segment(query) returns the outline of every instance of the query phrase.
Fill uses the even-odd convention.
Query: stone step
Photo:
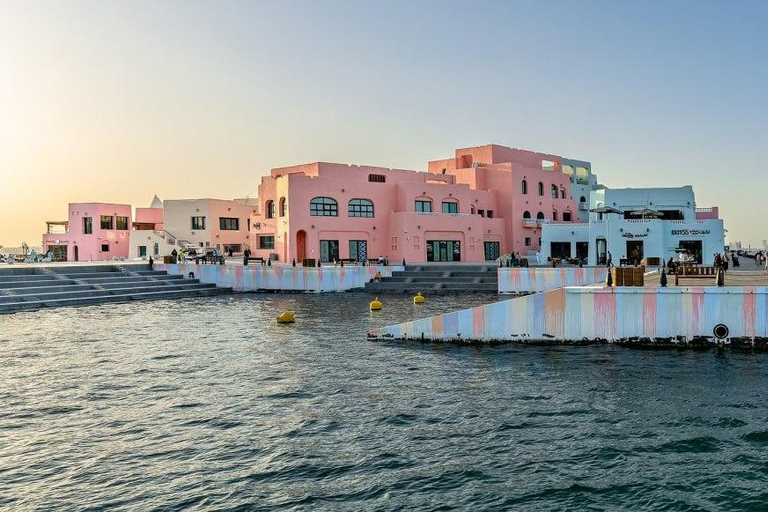
[[[497,283],[498,281],[497,277],[484,276],[458,277],[425,277],[417,275],[412,277],[407,277],[395,276],[381,279],[384,282],[412,283],[439,283],[443,282],[450,283],[465,283],[469,284],[476,283]]]
[[[44,286],[34,286],[10,288],[0,290],[0,294],[12,296],[15,295],[33,295],[41,293],[47,293],[66,292],[82,290],[84,291],[93,289],[93,285],[79,284],[69,281],[55,281],[52,285]]]
[[[134,288],[113,288],[115,289],[101,290],[92,289],[90,290],[78,290],[62,292],[41,293],[30,295],[0,296],[0,304],[6,304],[24,302],[44,301],[54,299],[90,298],[107,297],[114,295],[134,294],[137,290]],[[152,288],[145,291],[159,291],[168,292],[181,291],[190,289],[215,288],[215,285],[210,284],[191,283],[187,284],[168,285],[161,288]]]
[[[441,290],[459,292],[485,292],[494,293],[498,291],[498,285],[495,283],[478,283],[470,285],[462,283],[396,283],[380,282],[378,283],[370,283],[366,284],[365,290],[371,292],[383,291],[394,292],[412,292]]]
[[[182,280],[184,276],[178,275],[169,275],[148,276],[133,276],[129,275],[113,276],[103,276],[83,278],[78,279],[78,281],[86,283],[100,285],[105,284],[125,282],[150,282],[176,280]]]
[[[88,297],[52,299],[30,301],[7,304],[0,304],[0,314],[54,307],[71,306],[87,306],[105,303],[123,302],[170,299],[190,298],[219,295],[232,292],[230,289],[212,287],[198,286],[191,288],[174,291],[157,291]]]
[[[56,278],[51,275],[41,274],[0,274],[0,285],[7,282],[9,283],[23,281],[39,281],[52,280]]]
[[[79,274],[110,273],[120,273],[121,269],[116,266],[96,265],[91,266],[72,266],[46,267],[45,270],[49,272],[62,275]]]
[[[6,289],[29,288],[43,287],[50,286],[54,286],[73,283],[73,281],[65,279],[64,280],[52,279],[44,279],[42,280],[21,280],[4,282],[0,282],[0,290]]]

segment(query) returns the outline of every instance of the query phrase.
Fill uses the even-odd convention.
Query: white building
[[[619,265],[622,260],[637,261],[648,259],[649,264],[676,256],[676,249],[686,249],[699,263],[713,264],[715,254],[724,250],[724,227],[717,208],[696,209],[695,197],[691,186],[675,188],[608,189],[604,187],[593,190],[590,196],[590,207],[589,222],[582,224],[547,223],[542,227],[542,254],[543,258],[585,258],[588,265],[605,265],[609,254],[613,264]]]

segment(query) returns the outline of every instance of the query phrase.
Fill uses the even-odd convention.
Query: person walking
[[[611,267],[613,265],[612,262],[612,255],[610,251],[608,251],[607,254],[606,261],[606,265],[607,267]]]
[[[153,267],[154,261],[151,255],[150,254],[148,261],[149,271],[153,271]]]

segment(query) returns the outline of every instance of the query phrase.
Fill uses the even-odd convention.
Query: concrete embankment
[[[568,287],[378,329],[368,332],[368,338],[376,340],[414,340],[493,343],[512,342],[561,344],[576,344],[602,342],[658,346],[708,344],[714,342],[763,347],[768,339],[768,287],[726,287],[623,288],[585,287]]]
[[[263,265],[198,265],[191,263],[160,265],[156,268],[166,270],[169,274],[188,277],[190,274],[201,282],[231,289],[240,292],[264,291],[305,292],[334,292],[361,289],[380,272],[383,277],[391,276],[394,270],[402,270],[402,266],[382,266],[309,267],[278,265],[269,266]]]

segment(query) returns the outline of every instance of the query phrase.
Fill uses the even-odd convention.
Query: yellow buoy
[[[290,323],[294,323],[295,321],[295,316],[293,312],[284,312],[277,317],[277,322],[283,324]]]
[[[426,298],[423,296],[421,292],[418,292],[413,298],[413,303],[416,304],[422,304],[426,302]]]
[[[372,301],[370,302],[369,307],[371,311],[374,311],[381,310],[383,306],[383,305],[381,301],[380,302],[378,297],[377,297]]]

